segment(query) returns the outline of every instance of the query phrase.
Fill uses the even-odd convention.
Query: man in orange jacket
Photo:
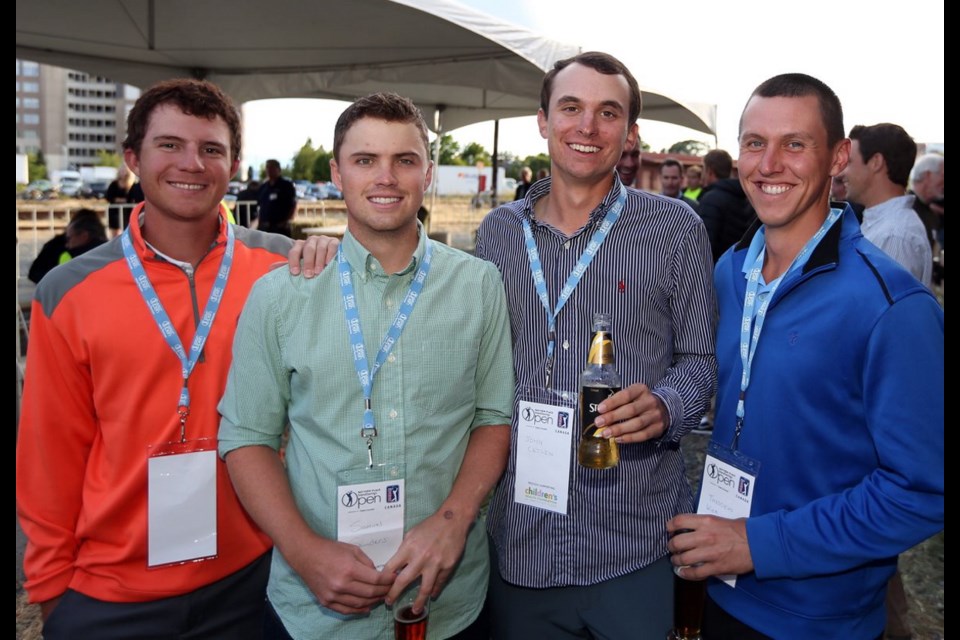
[[[220,201],[240,159],[240,119],[235,106],[214,84],[193,80],[175,80],[158,84],[142,94],[129,115],[124,160],[139,177],[146,197],[121,236],[51,272],[38,287],[32,308],[28,362],[17,448],[17,513],[28,541],[24,564],[30,601],[42,605],[45,638],[259,638],[271,543],[242,509],[216,451],[217,404],[224,390],[237,320],[253,282],[288,254],[290,239],[230,225]]]

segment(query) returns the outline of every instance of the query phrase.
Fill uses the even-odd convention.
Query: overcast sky
[[[810,0],[791,4],[757,0],[686,0],[671,2],[624,0],[589,2],[565,0],[461,0],[464,4],[587,50],[602,50],[621,58],[642,85],[679,100],[717,104],[719,146],[736,154],[737,123],[742,107],[753,88],[768,77],[785,72],[803,72],[822,79],[836,91],[844,105],[845,127],[888,121],[902,125],[918,142],[940,143],[944,142],[943,1],[921,0],[897,3],[881,0],[867,4],[832,0]],[[332,147],[332,128],[345,103],[314,100],[264,100],[244,105],[246,164],[257,166],[270,156],[286,164],[308,136],[316,146]],[[499,149],[523,156],[547,151],[533,117],[501,120]],[[713,144],[712,138],[691,130],[640,119],[641,137],[657,150],[684,139],[700,139]],[[450,132],[460,144],[476,141],[492,151],[493,123],[481,123]]]

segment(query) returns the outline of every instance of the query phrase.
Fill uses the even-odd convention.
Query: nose
[[[397,183],[397,180],[394,163],[388,160],[377,164],[376,184],[380,185],[393,185]]]
[[[585,109],[581,115],[577,133],[588,136],[594,135],[596,131],[596,115],[591,111]]]
[[[205,166],[203,161],[200,147],[185,146],[180,157],[180,168],[185,171],[200,172],[204,170]]]
[[[775,145],[768,145],[764,151],[760,162],[759,169],[762,175],[769,175],[777,173],[782,170],[781,155],[781,149]]]

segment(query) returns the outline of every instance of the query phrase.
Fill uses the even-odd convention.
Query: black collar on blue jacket
[[[853,210],[847,204],[841,217],[828,231],[821,241],[815,248],[803,269],[804,274],[822,266],[837,263],[839,259],[839,242],[848,217],[855,217]],[[757,217],[736,246],[735,251],[746,250],[750,245],[754,236],[763,224]]]

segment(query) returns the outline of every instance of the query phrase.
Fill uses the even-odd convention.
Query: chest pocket
[[[415,406],[429,414],[451,412],[475,402],[477,365],[480,343],[479,339],[466,338],[459,340],[451,339],[422,341],[419,347],[418,357],[421,363],[419,371],[420,382],[415,388],[410,390],[410,397]]]

